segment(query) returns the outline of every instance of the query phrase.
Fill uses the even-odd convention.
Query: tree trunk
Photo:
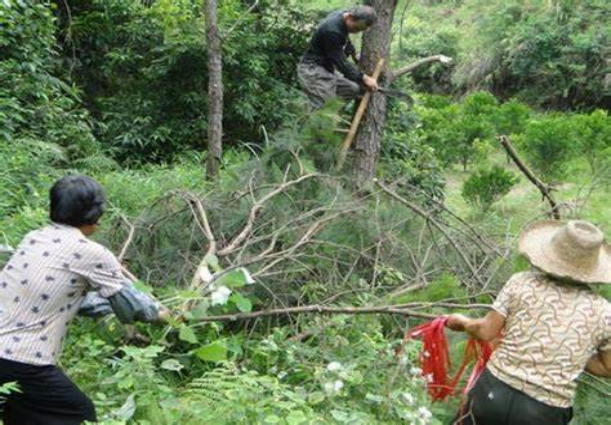
[[[355,141],[355,156],[353,166],[353,172],[361,183],[368,182],[373,179],[378,158],[385,124],[387,103],[385,96],[374,94],[364,117]],[[398,0],[372,0],[364,2],[376,10],[378,17],[376,24],[363,36],[362,54],[359,66],[369,75],[373,72],[377,63],[380,58],[385,58],[389,65],[389,57],[394,13]],[[382,86],[385,82],[388,77],[388,64],[379,81]]]
[[[223,92],[222,69],[222,48],[220,36],[218,29],[218,18],[217,14],[218,6],[218,0],[206,0],[205,20],[206,26],[207,55],[208,77],[208,103],[207,126],[207,136],[208,142],[206,176],[208,179],[213,180],[218,176],[222,157],[223,115]]]

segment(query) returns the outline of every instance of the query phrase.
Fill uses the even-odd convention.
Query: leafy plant
[[[488,211],[492,205],[504,196],[518,183],[518,179],[510,172],[499,166],[494,166],[488,169],[480,169],[469,177],[463,185],[462,192],[462,196],[469,202],[484,211]]]
[[[563,165],[579,150],[578,138],[570,118],[557,115],[548,115],[530,121],[525,131],[518,139],[519,144],[525,152],[530,163],[541,176],[550,183],[557,183],[564,177],[567,169]]]

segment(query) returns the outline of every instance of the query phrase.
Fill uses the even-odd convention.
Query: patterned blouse
[[[515,274],[501,291],[491,308],[506,317],[505,334],[499,346],[494,352],[488,366],[491,373],[505,383],[548,405],[565,408],[572,406],[577,386],[576,381],[590,359],[598,350],[605,351],[611,350],[611,304],[585,286],[561,283],[542,273],[533,272]]]
[[[0,275],[0,358],[35,365],[49,365],[57,362],[68,325],[76,314],[87,291],[96,289],[102,297],[108,298],[122,289],[124,280],[119,262],[109,250],[84,236],[76,227],[52,224],[41,229],[31,232],[25,237]]]

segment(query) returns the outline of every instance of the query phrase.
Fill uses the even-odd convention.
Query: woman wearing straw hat
[[[577,379],[584,369],[597,376],[611,377],[611,303],[591,289],[590,285],[611,284],[611,247],[605,242],[603,233],[593,224],[582,221],[542,221],[529,226],[520,237],[519,248],[533,266],[535,270],[514,275],[502,289],[485,318],[473,319],[457,314],[450,316],[447,325],[452,330],[466,332],[478,339],[489,341],[503,335],[487,366],[486,370],[473,389],[454,423],[467,424],[538,424],[568,424],[572,417],[572,407],[577,385]]]

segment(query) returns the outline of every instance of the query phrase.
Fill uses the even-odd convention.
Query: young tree
[[[206,0],[205,18],[207,47],[208,87],[207,140],[208,145],[207,156],[206,177],[211,180],[215,179],[218,176],[222,155],[223,115],[223,90],[222,67],[222,45],[218,27],[218,0]]]

